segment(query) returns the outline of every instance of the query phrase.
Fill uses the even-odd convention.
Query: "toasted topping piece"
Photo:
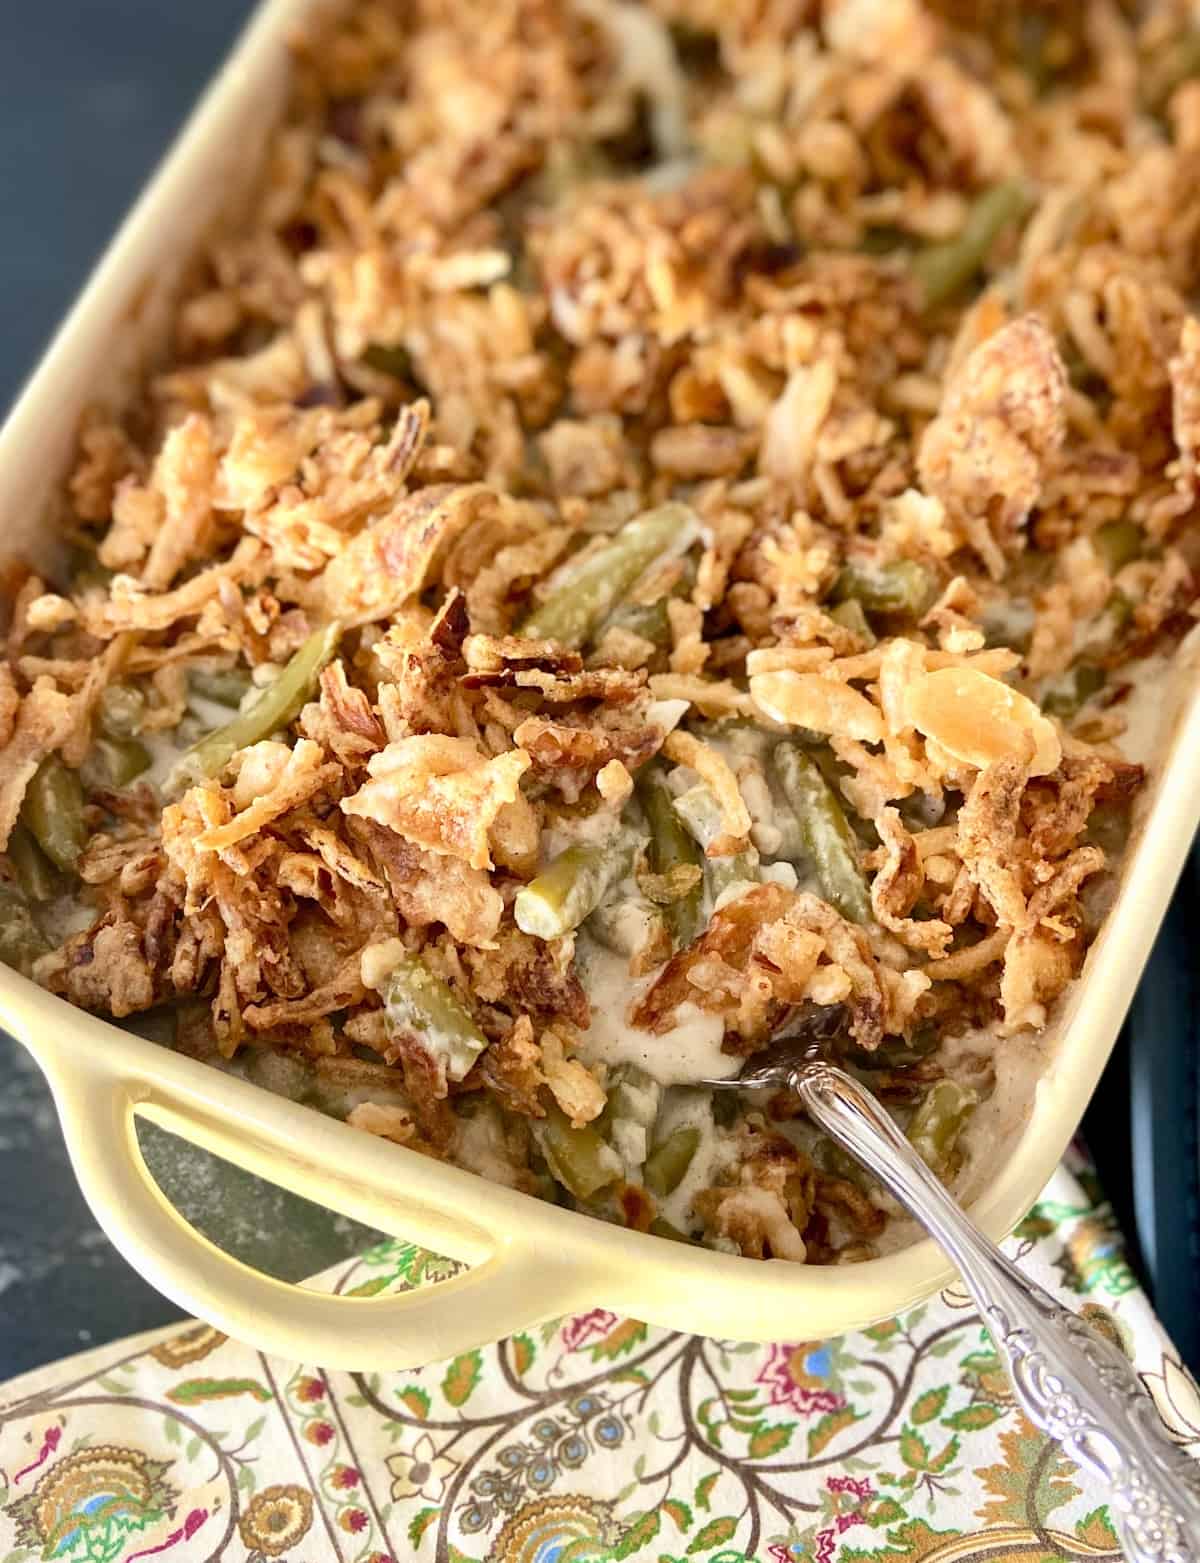
[[[1037,777],[1056,770],[1062,755],[1062,746],[1055,726],[1030,699],[992,676],[968,667],[951,667],[928,672],[914,681],[907,694],[907,714],[915,727],[958,761],[981,769],[1009,756],[1030,756],[1028,773]]]
[[[823,675],[786,671],[755,674],[750,681],[751,696],[761,711],[774,720],[813,731],[868,742],[881,742],[884,735],[881,713],[865,696],[848,684]]]

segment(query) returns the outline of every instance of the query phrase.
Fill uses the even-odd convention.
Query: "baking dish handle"
[[[331,1126],[318,1119],[312,1141],[302,1145],[260,1120],[248,1136],[244,1119],[226,1129],[186,1095],[128,1079],[95,1058],[63,1060],[37,1049],[53,1090],[75,1174],[94,1215],[118,1250],[151,1283],[178,1304],[237,1339],[273,1354],[334,1369],[381,1370],[415,1367],[466,1352],[544,1320],[586,1306],[588,1289],[578,1264],[540,1250],[517,1232],[496,1236],[462,1225],[457,1246],[482,1260],[452,1278],[410,1292],[371,1298],[320,1293],[265,1275],[228,1255],[196,1230],[168,1202],[147,1167],[137,1139],[135,1117],[139,1112],[189,1141],[281,1183],[288,1168],[318,1172],[332,1203],[349,1213],[369,1216],[340,1146],[335,1160],[318,1129]],[[408,1197],[398,1177],[389,1229],[411,1214],[418,1232],[431,1221],[430,1207]]]

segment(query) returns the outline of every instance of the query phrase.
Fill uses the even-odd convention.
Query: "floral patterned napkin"
[[[1117,1559],[1104,1493],[1036,1433],[1013,1406],[1005,1377],[969,1300],[954,1287],[902,1317],[838,1340],[754,1346],[673,1334],[597,1308],[416,1372],[349,1376],[268,1358],[200,1325],[143,1336],[70,1359],[11,1383],[0,1395],[0,1563],[40,1558],[113,1563],[171,1554],[171,1563],[223,1558],[372,1563],[406,1559],[555,1563],[644,1558],[659,1563],[863,1563],[902,1560]],[[1200,1455],[1200,1401],[1122,1256],[1119,1235],[1084,1163],[1060,1170],[1007,1247],[1031,1275],[1095,1321],[1133,1357],[1173,1436]],[[360,1294],[407,1289],[443,1278],[454,1266],[408,1243],[387,1242],[321,1276],[319,1287]]]

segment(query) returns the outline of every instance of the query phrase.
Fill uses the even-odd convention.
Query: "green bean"
[[[635,1065],[625,1064],[615,1073],[608,1089],[606,1105],[596,1124],[606,1134],[617,1121],[629,1121],[649,1130],[657,1118],[662,1095],[662,1087],[649,1075]]]
[[[1134,604],[1127,594],[1116,588],[1110,595],[1104,611],[1104,617],[1111,621],[1113,639],[1129,625],[1134,613]]]
[[[657,1119],[663,1096],[663,1088],[651,1077],[635,1065],[622,1065],[610,1079],[605,1108],[593,1124],[597,1131],[616,1152],[625,1168],[632,1169],[641,1167],[645,1162],[650,1141],[650,1134]]]
[[[1101,526],[1092,536],[1092,542],[1109,573],[1114,575],[1127,564],[1140,557],[1143,550],[1145,540],[1142,530],[1136,523],[1126,520],[1118,520]]]
[[[843,567],[830,594],[835,603],[856,602],[868,613],[899,614],[916,617],[928,606],[933,594],[933,582],[929,571],[917,561],[905,559],[877,566],[861,560],[850,560]]]
[[[201,739],[184,754],[172,777],[172,784],[180,787],[203,777],[217,775],[239,750],[267,738],[291,722],[312,694],[320,671],[334,656],[341,634],[341,625],[334,621],[313,633],[293,656],[272,684],[265,688],[250,707]]]
[[[823,897],[846,918],[862,924],[870,920],[871,912],[868,891],[858,861],[857,844],[839,800],[813,760],[798,745],[785,741],[776,746],[772,758],[775,773],[785,799],[795,812],[804,846],[816,873]]]
[[[707,848],[723,831],[723,822],[719,804],[706,783],[698,783],[672,800],[673,809],[688,831],[705,852],[703,863],[710,895],[714,900],[735,882],[758,880],[758,852],[751,847],[740,853],[721,857],[707,857]]]
[[[814,1144],[814,1157],[822,1171],[833,1177],[842,1179],[865,1191],[877,1186],[875,1178],[847,1152],[834,1142],[823,1136]]]
[[[387,1026],[390,1033],[414,1038],[431,1057],[444,1065],[447,1078],[461,1081],[488,1044],[467,1008],[446,983],[432,972],[418,956],[406,953],[391,971],[382,992]]]
[[[134,685],[124,684],[114,684],[105,688],[101,696],[99,706],[99,725],[103,733],[112,738],[127,738],[135,736],[142,728],[146,707],[146,699],[141,689]]]
[[[28,900],[39,902],[51,900],[62,888],[57,871],[35,840],[26,826],[18,821],[10,834],[7,851],[18,885]]]
[[[895,226],[879,225],[866,228],[857,246],[858,251],[863,254],[875,256],[888,255],[905,248],[911,241],[911,235],[906,231]]]
[[[575,1199],[586,1200],[621,1177],[622,1164],[616,1153],[590,1124],[576,1128],[554,1102],[548,1102],[545,1119],[533,1121],[534,1133],[542,1153],[554,1177]]]
[[[675,1130],[652,1150],[643,1167],[643,1180],[647,1188],[661,1199],[676,1191],[685,1176],[699,1146],[700,1132],[697,1127],[685,1126]]]
[[[1105,686],[1107,676],[1104,668],[1093,663],[1081,661],[1077,663],[1043,695],[1041,702],[1042,710],[1049,715],[1061,718],[1072,717],[1096,694]]]
[[[189,686],[196,695],[222,705],[237,708],[252,686],[252,682],[249,672],[242,668],[212,668],[194,667],[189,670]]]
[[[650,642],[660,650],[668,650],[673,642],[668,603],[672,599],[681,598],[691,591],[697,572],[694,562],[686,558],[668,588],[652,602],[642,602],[627,600],[617,605],[594,638],[598,641],[611,629],[623,630]]]
[[[946,301],[968,284],[984,266],[989,253],[1001,231],[1023,216],[1029,206],[1029,195],[1022,181],[1012,180],[990,187],[975,200],[960,232],[954,239],[931,245],[911,258],[910,269],[920,288],[925,308],[932,308]]]
[[[673,806],[673,797],[661,765],[655,764],[644,768],[639,775],[639,794],[650,830],[648,857],[651,870],[658,875],[667,875],[680,866],[702,866],[702,855],[693,837],[685,828]],[[702,886],[699,880],[694,887],[666,907],[665,914],[676,948],[689,944],[698,932],[701,920]]]
[[[100,564],[93,554],[71,574],[71,586],[77,592],[108,592],[115,575],[114,571]]]
[[[671,502],[645,512],[628,522],[611,541],[584,559],[542,603],[532,610],[518,627],[518,633],[531,638],[548,638],[572,647],[582,647],[640,577],[656,562],[685,551],[699,533],[695,514],[688,506]]]
[[[151,766],[152,758],[149,750],[137,738],[112,738],[101,735],[95,738],[79,774],[89,789],[122,789]]]
[[[412,360],[408,351],[402,344],[390,345],[372,343],[367,346],[361,356],[362,363],[375,372],[400,380],[410,380],[412,375]]]
[[[714,1124],[721,1128],[732,1128],[739,1117],[739,1102],[736,1094],[728,1090],[716,1090],[711,1093],[711,1111]]]
[[[924,1025],[916,1029],[910,1038],[888,1037],[876,1048],[869,1050],[850,1045],[844,1046],[839,1049],[842,1058],[857,1069],[865,1071],[898,1070],[912,1067],[935,1051],[938,1045],[938,1033],[932,1025]]]
[[[1043,13],[1034,12],[1021,15],[1017,18],[1017,54],[1020,67],[1030,79],[1036,96],[1040,96],[1052,82],[1054,73],[1046,54],[1049,26],[1049,18]]]
[[[596,637],[599,642],[609,630],[615,629],[635,635],[649,642],[660,650],[666,650],[671,646],[672,636],[667,603],[665,596],[652,603],[626,602],[609,617]]]
[[[34,960],[48,952],[50,945],[36,925],[28,902],[15,885],[8,883],[0,883],[0,962],[27,974]]]
[[[657,1217],[652,1220],[648,1229],[651,1234],[671,1241],[692,1245],[692,1239],[662,1217]]]
[[[518,892],[513,906],[517,926],[524,932],[544,940],[561,937],[579,926],[599,905],[610,888],[627,874],[632,864],[634,841],[631,834],[619,830],[614,837],[602,843],[579,843],[565,849],[533,881]]]
[[[861,602],[857,597],[851,596],[833,606],[829,611],[830,618],[862,639],[868,648],[873,647],[876,643],[877,639],[870,625]]]
[[[978,1095],[974,1090],[949,1079],[943,1079],[933,1084],[913,1113],[906,1130],[906,1136],[913,1147],[931,1169],[942,1176],[949,1170],[958,1139],[968,1119],[978,1102]]]
[[[1030,646],[1035,618],[1035,611],[1028,599],[1010,599],[1003,611],[985,609],[981,625],[985,638],[985,645],[990,648],[1004,646],[1024,654]]]
[[[1200,76],[1200,28],[1183,33],[1175,39],[1143,75],[1142,92],[1144,106],[1152,110],[1161,109],[1177,88],[1192,77]]]
[[[78,774],[55,755],[44,760],[29,784],[19,815],[41,849],[56,866],[65,871],[73,871],[85,840],[83,817],[83,788]]]

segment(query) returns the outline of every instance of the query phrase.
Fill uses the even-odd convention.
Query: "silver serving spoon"
[[[1200,1563],[1200,1466],[1169,1440],[1151,1400],[1122,1352],[1021,1273],[972,1222],[914,1150],[872,1093],[828,1058],[829,1032],[842,1023],[840,1010],[807,1015],[766,1049],[750,1058],[738,1076],[701,1082],[715,1089],[783,1088],[797,1094],[813,1122],[871,1171],[951,1258],[980,1311],[1009,1374],[1018,1403],[1030,1421],[1059,1444],[1076,1463],[1093,1471],[1107,1485],[1109,1510],[1130,1563]]]

